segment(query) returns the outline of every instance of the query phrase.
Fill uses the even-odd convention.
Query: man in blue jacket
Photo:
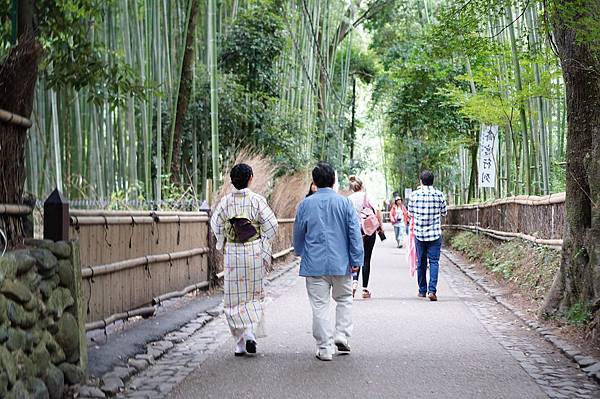
[[[317,343],[316,357],[320,360],[331,361],[336,346],[340,354],[350,354],[349,340],[352,330],[352,272],[358,271],[363,261],[363,245],[360,227],[356,211],[350,200],[336,193],[332,188],[335,182],[335,171],[327,162],[320,162],[312,171],[313,181],[318,189],[314,194],[301,202],[297,211],[294,227],[294,246],[296,254],[301,256],[300,276],[306,277],[306,286],[313,313],[313,335]],[[331,296],[336,302],[336,315],[335,330],[333,332],[328,309]]]

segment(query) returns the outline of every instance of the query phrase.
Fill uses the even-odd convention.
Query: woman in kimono
[[[278,226],[276,217],[263,197],[251,191],[248,187],[253,177],[251,166],[244,164],[237,164],[231,169],[230,176],[235,190],[221,200],[214,211],[211,221],[211,227],[217,239],[216,247],[220,250],[224,247],[224,312],[232,334],[236,342],[235,355],[256,354],[256,335],[262,332],[265,270],[271,260],[271,251],[270,242],[276,234]]]

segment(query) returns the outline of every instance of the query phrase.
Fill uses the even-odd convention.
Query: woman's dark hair
[[[328,162],[320,161],[312,171],[312,177],[314,182],[318,188],[330,188],[334,186],[335,180],[335,172],[332,166]]]
[[[241,163],[234,166],[231,170],[230,175],[231,181],[235,188],[239,190],[249,187],[248,186],[249,181],[253,174],[252,168],[249,165]]]
[[[312,182],[309,186],[309,189],[307,195],[306,193],[306,198],[307,198],[315,193],[312,190],[312,184],[313,184]]]
[[[434,181],[434,177],[432,172],[428,170],[423,170],[420,175],[420,179],[423,185],[428,186],[432,186]]]

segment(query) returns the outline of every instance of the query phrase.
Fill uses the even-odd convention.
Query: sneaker
[[[429,297],[430,301],[437,301],[437,297],[435,293],[429,293]]]
[[[362,297],[363,299],[367,299],[371,298],[371,294],[369,290],[365,288],[363,290]]]
[[[335,341],[335,344],[339,353],[342,355],[349,354],[351,350],[349,345],[347,341],[346,341],[338,340],[340,341]]]
[[[333,357],[332,358],[332,354],[329,353],[324,350],[319,349],[316,354],[316,358],[319,360],[324,361],[331,361]]]
[[[358,287],[358,282],[357,280],[353,280],[352,285],[352,297],[356,296],[355,295],[355,293]]]
[[[423,298],[427,297],[426,296],[426,293],[418,293],[418,297]]]
[[[242,336],[236,345],[236,348],[234,352],[234,356],[239,357],[244,356],[246,353],[246,348],[244,336],[243,338]]]

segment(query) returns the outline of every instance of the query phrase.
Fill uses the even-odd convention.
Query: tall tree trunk
[[[185,47],[183,56],[178,94],[176,105],[176,112],[174,125],[171,136],[171,145],[169,149],[170,154],[172,150],[172,157],[170,157],[171,180],[174,182],[180,182],[180,156],[184,124],[187,113],[193,81],[194,49],[194,40],[196,29],[198,10],[198,0],[189,0],[191,3],[189,9],[189,13],[186,31]]]
[[[20,8],[19,19],[19,39],[17,45],[12,48],[0,66],[0,109],[25,117],[30,118],[32,112],[35,88],[37,77],[37,67],[40,54],[40,46],[30,34],[31,28],[32,15],[23,15]],[[16,124],[0,121],[0,204],[22,204],[26,173],[25,166],[25,152],[27,140],[27,128]],[[6,233],[8,241],[8,247],[19,244],[23,236],[23,229],[22,218],[9,215],[0,215],[0,229]],[[1,242],[0,252],[4,248]],[[28,5],[30,1],[22,1]]]
[[[566,218],[561,267],[543,308],[547,314],[564,313],[574,306],[579,305],[592,312],[592,332],[597,343],[600,338],[600,133],[600,61],[597,50],[600,46],[600,35],[592,29],[600,24],[600,4],[595,0],[576,1],[570,0],[557,0],[551,17],[566,87],[566,106],[568,126],[567,139],[566,194]]]

